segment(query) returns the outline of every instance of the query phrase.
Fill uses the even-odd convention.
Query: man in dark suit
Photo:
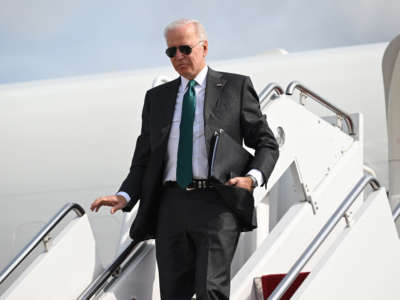
[[[264,116],[261,112],[257,95],[249,78],[241,75],[217,72],[207,67],[205,58],[208,50],[208,43],[204,27],[195,20],[181,19],[166,26],[165,36],[168,47],[166,53],[175,69],[181,75],[177,79],[151,89],[146,93],[142,115],[142,129],[137,141],[130,171],[117,194],[96,199],[90,209],[97,211],[103,205],[112,206],[111,214],[118,210],[129,211],[140,200],[138,213],[130,231],[130,236],[135,240],[156,239],[156,253],[159,272],[161,299],[166,300],[190,299],[195,292],[197,299],[229,299],[230,277],[230,266],[237,244],[240,232],[255,229],[252,191],[258,185],[266,184],[278,157],[278,146]],[[237,142],[255,149],[255,154],[244,176],[231,178],[225,185],[211,183],[208,179],[208,162],[210,142],[215,131],[221,128]]]

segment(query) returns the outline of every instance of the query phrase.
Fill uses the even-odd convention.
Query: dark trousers
[[[156,240],[156,254],[159,272],[161,300],[190,300],[195,292],[197,300],[216,300],[229,299],[230,285],[230,266],[237,244],[240,232],[239,224],[234,214],[224,205],[222,200],[214,190],[202,190],[186,191],[176,187],[169,187],[164,189],[161,199]]]

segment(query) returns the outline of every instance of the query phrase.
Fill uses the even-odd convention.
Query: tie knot
[[[189,88],[191,88],[195,86],[196,85],[196,81],[194,80],[190,80],[188,84]]]

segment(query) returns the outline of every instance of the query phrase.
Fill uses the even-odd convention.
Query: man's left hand
[[[246,176],[244,177],[235,177],[226,182],[225,185],[234,186],[241,188],[243,188],[248,190],[252,193],[253,189],[252,185],[253,183],[251,178]]]

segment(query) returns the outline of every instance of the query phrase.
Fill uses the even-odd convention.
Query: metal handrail
[[[363,166],[363,171],[373,176],[373,177],[377,177],[376,174],[376,173],[370,166],[364,165]]]
[[[112,275],[117,274],[121,264],[127,259],[132,252],[141,242],[132,241],[110,266],[99,275],[82,293],[76,300],[88,300],[92,298],[106,282]]]
[[[396,206],[395,211],[394,209],[392,216],[393,214],[393,218],[395,222],[396,222],[400,215],[400,204]]]
[[[300,83],[296,81],[293,81],[287,86],[286,90],[286,94],[289,95],[293,95],[295,89],[297,89],[302,93],[310,97],[328,109],[332,111],[337,115],[345,120],[348,130],[349,135],[353,136],[354,134],[355,136],[354,126],[353,122],[350,116],[345,112],[332,104],[323,98]]]
[[[344,216],[346,212],[369,183],[376,192],[380,187],[380,185],[376,178],[370,175],[366,175],[360,179],[348,195],[321,230],[286,275],[275,289],[268,299],[269,300],[279,300],[290,286],[307,263],[319,248],[340,220]]]
[[[265,86],[265,88],[260,92],[259,97],[260,104],[264,104],[263,103],[266,99],[271,100],[272,93],[274,93],[278,95],[280,95],[284,94],[284,91],[281,86],[276,83],[272,82]],[[268,101],[267,103],[269,103]]]
[[[53,230],[57,225],[69,212],[73,210],[79,217],[83,216],[85,213],[84,209],[77,203],[68,203],[44,226],[41,230],[27,245],[11,262],[8,266],[6,266],[0,274],[0,285],[4,282],[7,277],[23,262],[26,258],[39,244],[43,240],[44,240],[51,230]]]

